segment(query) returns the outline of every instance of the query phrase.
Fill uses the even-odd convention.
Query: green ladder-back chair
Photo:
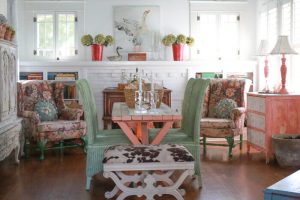
[[[99,130],[98,125],[98,120],[96,108],[95,101],[94,97],[88,82],[84,79],[76,81],[76,86],[79,90],[83,101],[84,115],[85,120],[87,125],[87,141],[86,148],[87,152],[86,167],[86,189],[89,190],[91,181],[92,180],[92,176],[98,173],[104,169],[102,163],[104,150],[109,146],[119,144],[129,144],[130,142],[127,137],[122,131],[121,129],[105,130]]]
[[[179,144],[183,145],[191,152],[195,159],[195,174],[196,176],[195,183],[197,187],[201,187],[202,183],[200,171],[200,123],[203,103],[204,101],[205,92],[209,84],[209,80],[199,79],[193,79],[193,78],[188,81],[185,91],[183,104],[182,111],[182,125],[180,129],[170,129],[164,138],[161,143]],[[152,141],[157,133],[159,129],[151,129],[150,132],[150,140]]]

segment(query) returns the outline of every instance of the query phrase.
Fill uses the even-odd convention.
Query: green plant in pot
[[[6,25],[7,21],[6,17],[2,14],[0,14],[0,39],[4,39],[5,31],[6,33],[7,23]]]
[[[195,41],[193,37],[186,37],[185,35],[181,34],[180,34],[176,36],[172,34],[169,34],[162,39],[162,43],[166,46],[171,46],[172,44],[173,53],[173,57],[174,61],[182,61],[184,56],[184,45],[187,44],[188,46],[192,46],[193,45]]]
[[[14,29],[12,26],[8,26],[7,25],[6,30],[4,37],[5,40],[12,41],[13,38],[15,34],[15,30]]]
[[[104,36],[106,35],[100,34],[96,35],[94,39],[93,38],[90,34],[82,36],[81,41],[81,43],[85,46],[91,46],[92,52],[92,60],[95,61],[102,61],[103,53],[103,49],[104,45],[106,47],[111,45],[114,44],[114,38],[110,35]]]

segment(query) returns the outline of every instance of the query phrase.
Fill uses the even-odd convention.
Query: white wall
[[[161,34],[163,35],[171,33],[178,34],[180,33],[188,35],[189,33],[189,4],[187,0],[172,0],[172,4],[169,0],[150,0],[146,1],[142,0],[102,0],[86,0],[85,15],[85,33],[88,33],[94,35],[98,33],[113,34],[113,7],[118,6],[127,5],[132,6],[136,5],[140,6],[145,5],[156,5],[160,7],[160,14],[161,18],[160,25]],[[104,51],[104,57],[115,54],[114,47],[107,47]],[[90,52],[88,48],[86,52],[87,61],[90,57]]]
[[[240,13],[240,42],[241,47],[240,50],[240,59],[255,59],[256,51],[256,33],[257,35],[256,28],[256,0],[248,0],[250,1],[242,2],[212,2],[206,3],[208,2],[202,3],[198,2],[194,3],[191,3],[191,10],[194,11],[217,11],[215,12],[227,11]]]
[[[76,4],[80,1],[82,6],[81,8],[84,12],[84,28],[80,36],[84,34],[90,34],[94,35],[100,33],[113,35],[113,6],[129,5],[155,5],[160,6],[160,11],[161,19],[160,26],[162,35],[171,33],[178,34],[180,33],[189,35],[190,31],[190,4],[188,0],[121,0],[79,0],[77,1],[62,1],[66,3],[48,3],[51,1],[45,1],[44,5],[47,6],[47,9],[52,9],[54,4],[58,4],[61,9],[68,9],[67,5]],[[241,59],[253,59],[255,54],[256,44],[256,0],[252,0],[244,3],[191,3],[191,10],[206,10],[216,11],[233,10],[241,13]],[[32,56],[33,47],[33,27],[32,23],[33,7],[35,1],[30,0],[32,6],[28,6],[25,0],[18,0],[18,17],[20,26],[19,29],[20,38],[19,36],[20,58],[21,61],[29,61],[35,58]],[[84,60],[90,60],[90,48],[79,45],[79,53]],[[106,47],[104,51],[104,58],[115,54],[114,49],[114,45],[110,47]],[[186,50],[186,57],[188,57],[189,52]],[[38,2],[43,2],[42,0]]]
[[[0,0],[0,13],[4,15],[5,16],[7,16],[7,0]]]

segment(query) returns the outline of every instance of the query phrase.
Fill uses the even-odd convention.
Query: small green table
[[[264,200],[291,200],[300,199],[300,170],[298,170],[298,171],[283,179],[271,186],[264,190]]]

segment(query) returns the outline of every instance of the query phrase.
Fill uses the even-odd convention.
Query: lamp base
[[[278,92],[278,94],[288,94],[288,92],[286,88],[281,88]]]

